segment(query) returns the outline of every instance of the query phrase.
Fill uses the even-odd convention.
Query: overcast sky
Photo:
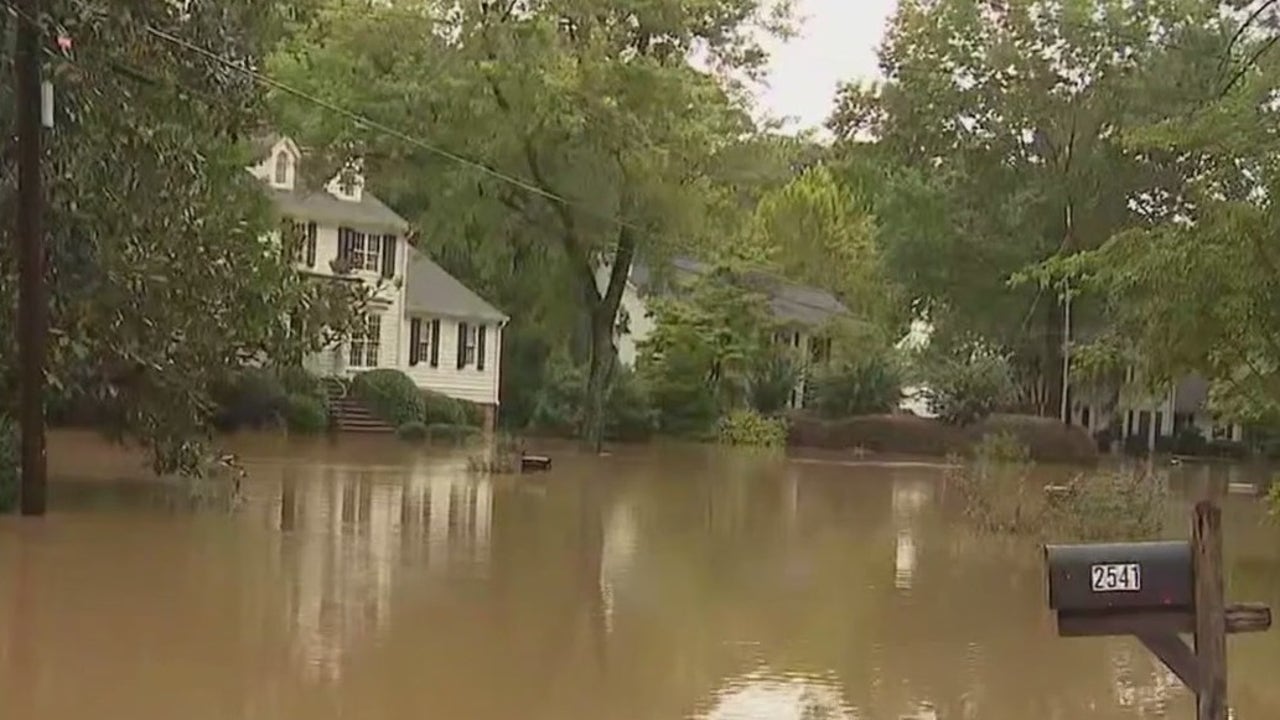
[[[896,0],[796,0],[801,22],[798,36],[785,45],[773,48],[772,71],[766,88],[759,89],[758,96],[764,109],[776,117],[795,117],[794,128],[820,127],[830,113],[836,87],[839,82],[855,78],[872,79],[878,77],[876,53],[886,22],[896,6]]]

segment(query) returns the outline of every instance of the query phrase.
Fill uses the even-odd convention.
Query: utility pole
[[[1071,424],[1069,396],[1070,392],[1070,347],[1071,325],[1071,289],[1069,280],[1064,282],[1064,320],[1062,353],[1063,357],[1062,376],[1062,390],[1060,414],[1061,421],[1067,425]],[[1064,249],[1069,249],[1073,238],[1073,217],[1072,206],[1069,201],[1064,209],[1065,233],[1063,245]]]
[[[44,372],[47,337],[47,300],[45,284],[45,256],[42,223],[43,195],[41,184],[41,53],[40,0],[17,0],[18,32],[15,56],[18,159],[18,200],[16,234],[19,276],[18,331],[20,380],[19,415],[21,451],[20,513],[29,516],[40,516],[46,512],[47,488],[44,400],[45,381]]]

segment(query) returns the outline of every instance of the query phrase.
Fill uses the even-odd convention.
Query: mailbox
[[[1194,612],[1194,584],[1191,546],[1187,541],[1078,545],[1051,545],[1046,547],[1050,607],[1061,615],[1081,613],[1102,614],[1153,611]]]

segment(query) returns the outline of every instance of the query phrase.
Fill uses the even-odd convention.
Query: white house
[[[1176,436],[1186,427],[1195,427],[1206,439],[1242,441],[1244,434],[1242,424],[1220,421],[1208,407],[1209,382],[1201,376],[1188,375],[1154,393],[1147,392],[1130,367],[1124,384],[1117,390],[1108,388],[1072,387],[1070,397],[1071,423],[1094,433],[1109,429],[1117,440],[1140,438],[1146,441],[1149,448],[1154,448],[1157,439]]]
[[[792,347],[806,359],[807,365],[791,395],[789,403],[792,408],[802,407],[804,401],[808,368],[827,361],[831,354],[831,338],[825,332],[832,321],[850,314],[848,309],[831,292],[794,283],[763,272],[746,272],[739,277],[743,283],[764,295],[777,325],[775,341]],[[621,301],[619,325],[615,337],[620,364],[633,368],[637,358],[637,346],[650,336],[655,327],[648,298],[666,295],[712,271],[713,266],[686,257],[678,257],[671,260],[669,273],[661,278],[647,265],[639,261],[633,263]],[[597,281],[602,290],[608,283],[610,268],[606,264],[597,272]]]
[[[276,136],[260,139],[254,147],[259,162],[248,170],[265,183],[278,212],[305,228],[305,243],[297,263],[300,271],[324,277],[365,282],[375,290],[361,328],[336,346],[304,361],[306,368],[322,376],[347,377],[375,368],[395,368],[408,374],[420,388],[482,405],[491,424],[498,407],[502,336],[508,317],[480,298],[406,241],[409,224],[366,189],[360,172],[343,172],[321,189],[305,188],[299,181],[299,168],[304,156],[290,139]]]

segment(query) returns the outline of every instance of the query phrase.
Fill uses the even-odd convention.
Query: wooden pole
[[[1195,644],[1199,675],[1197,699],[1197,720],[1227,720],[1226,614],[1223,569],[1223,545],[1220,507],[1217,500],[1217,494],[1211,488],[1208,499],[1198,502],[1195,508],[1192,532],[1196,611],[1195,628]]]
[[[18,32],[15,60],[18,151],[18,202],[15,237],[18,247],[19,288],[17,333],[20,367],[19,419],[21,442],[20,510],[23,515],[40,516],[46,512],[46,454],[44,414],[44,370],[47,335],[47,308],[42,221],[43,199],[41,184],[41,94],[40,71],[41,29],[39,25],[41,0],[18,0]]]

